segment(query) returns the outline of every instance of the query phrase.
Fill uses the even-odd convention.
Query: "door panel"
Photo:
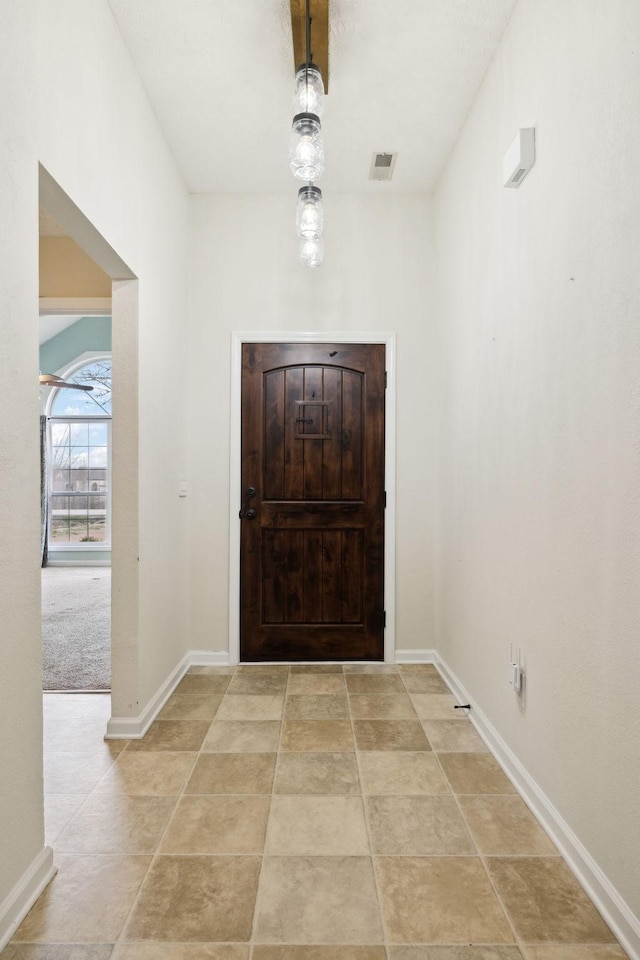
[[[383,659],[384,471],[384,346],[379,344],[245,344],[243,348],[242,407],[241,652],[242,660]]]

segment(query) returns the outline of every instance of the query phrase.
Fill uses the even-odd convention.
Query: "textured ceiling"
[[[507,24],[516,0],[332,0],[329,17],[330,91],[322,120],[327,169],[320,186],[334,191],[379,193],[429,191],[435,185]],[[293,60],[289,0],[108,0],[190,192],[289,192],[295,183],[288,170],[287,157],[292,110]],[[392,183],[373,183],[368,180],[372,152],[399,152]]]

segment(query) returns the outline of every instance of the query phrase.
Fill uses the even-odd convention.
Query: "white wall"
[[[230,338],[231,330],[312,331],[369,330],[397,331],[398,377],[397,647],[433,647],[433,594],[431,589],[433,540],[433,371],[429,207],[425,197],[384,198],[384,183],[379,200],[326,194],[326,252],[324,265],[315,272],[299,264],[295,231],[296,184],[292,179],[291,196],[196,196],[191,199],[189,420],[190,458],[192,644],[198,649],[225,650],[228,644],[229,454]]]
[[[166,387],[184,367],[185,263],[187,202],[186,192],[105,0],[8,0],[1,11],[0,102],[0,284],[2,440],[0,444],[1,532],[0,589],[2,636],[2,670],[0,674],[0,824],[0,905],[43,847],[40,641],[38,399],[35,386],[38,367],[38,166],[39,160],[139,278],[140,490],[140,649],[136,669],[137,681],[121,711],[135,715],[178,662],[188,645],[186,574],[186,510],[177,495],[177,477],[185,462],[183,391]],[[113,412],[125,424],[126,409]],[[117,374],[114,330],[114,380]]]
[[[188,645],[186,603],[186,510],[177,495],[177,477],[184,468],[186,454],[183,440],[184,392],[167,387],[185,367],[185,268],[186,192],[112,16],[106,0],[66,0],[62,5],[38,4],[38,75],[44,79],[39,94],[39,159],[139,278],[139,403],[140,565],[139,686],[137,704],[119,704],[119,712],[137,713],[164,680]],[[114,436],[118,417],[127,415],[114,406]],[[114,354],[114,385],[118,373]]]
[[[43,847],[42,733],[40,621],[39,608],[39,513],[38,394],[35,386],[38,369],[38,345],[37,176],[29,118],[32,114],[32,93],[28,73],[32,27],[29,5],[16,2],[3,18],[3,42],[13,55],[0,57],[0,184],[0,419],[0,486],[3,492],[0,513],[0,537],[3,547],[0,557],[0,771],[0,905]]]
[[[636,0],[520,0],[436,194],[436,225],[441,341],[441,455],[438,646],[448,663],[638,917],[640,913],[638,799],[640,792],[640,645],[637,638],[640,619],[640,190],[637,172],[640,141],[640,6]],[[502,156],[520,126],[536,126],[537,162],[518,191],[501,187]],[[527,678],[526,698],[519,702],[506,681],[509,641],[523,646]]]

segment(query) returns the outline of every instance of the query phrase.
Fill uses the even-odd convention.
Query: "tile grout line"
[[[78,857],[82,856],[93,857],[103,855],[90,852],[86,853],[81,852],[61,851],[56,850],[55,845],[63,833],[71,823],[80,813],[88,801],[94,794],[98,785],[99,785],[107,774],[114,766],[117,761],[126,751],[130,742],[128,739],[125,744],[102,774],[89,792],[83,796],[82,802],[76,811],[75,811],[58,833],[55,839],[50,842],[54,853],[54,862],[57,855]],[[110,944],[112,948],[110,956],[115,950],[117,939],[112,940],[88,941],[93,944],[102,943],[106,943]],[[61,943],[65,941],[15,941],[18,943],[27,943],[31,942],[44,945],[54,942]],[[45,806],[47,796],[53,796],[54,794],[44,792]],[[43,715],[43,725],[48,721]],[[115,853],[110,856],[122,856]],[[146,876],[146,872],[140,883],[142,886],[142,881]],[[97,794],[99,797],[103,794]]]
[[[260,867],[258,875],[250,935],[247,943],[249,960],[252,960],[256,943],[257,928],[259,920],[261,897],[261,884],[264,866],[267,853],[267,845],[270,833],[271,823],[271,812],[273,804],[274,791],[278,769],[284,729],[284,719],[288,686],[291,674],[291,669],[289,665],[287,672],[287,679],[284,689],[282,700],[282,708],[280,722],[280,729],[277,748],[267,814]]]
[[[492,890],[503,912],[512,931],[515,945],[524,959],[530,954],[526,947],[536,942],[524,940],[518,936],[514,922],[495,884],[487,865],[487,859],[537,859],[555,856],[566,863],[560,852],[556,849],[556,854],[541,855],[537,854],[500,854],[496,855],[484,854],[473,836],[463,809],[459,801],[459,795],[452,789],[452,793],[464,823],[478,851],[478,855],[489,881]],[[496,797],[511,796],[522,799],[517,792],[513,794],[460,794],[460,796],[492,796]],[[440,762],[439,753],[434,751],[439,765],[446,778],[446,773]],[[482,751],[479,755],[492,756],[491,752]],[[537,825],[541,826],[534,814],[530,811]],[[457,751],[439,751],[444,753]],[[618,944],[618,940],[614,940],[614,944]],[[579,946],[586,946],[582,942]],[[467,723],[471,722],[467,717]]]
[[[129,741],[128,741],[118,753],[88,793],[84,794],[56,794],[45,790],[45,780],[43,775],[43,796],[45,816],[45,836],[46,834],[46,805],[47,799],[56,796],[81,796],[82,800],[77,809],[69,817],[58,831],[54,839],[49,840],[48,844],[52,847],[54,855],[54,861],[59,852],[64,855],[63,851],[57,851],[56,846],[61,836],[74,819],[79,814],[95,791],[98,785],[112,768],[120,755],[126,751]],[[44,760],[51,756],[46,749],[44,733],[44,728],[51,719],[46,717],[44,709],[43,712],[43,769],[44,767]],[[100,726],[104,724],[104,718],[100,717],[94,718],[100,721]],[[84,720],[79,717],[74,719]],[[44,691],[43,696],[47,693]]]
[[[343,670],[343,676],[346,689],[348,708],[354,746],[354,753],[360,789],[360,796],[369,846],[372,870],[383,937],[383,944],[387,960],[391,958],[387,926],[384,912],[382,895],[378,877],[373,840],[365,794],[357,742],[355,733],[354,718],[352,714],[350,695],[347,680],[348,674]]]
[[[432,749],[432,754],[436,759],[437,766],[449,788],[450,794],[453,798],[459,813],[468,832],[473,845],[478,853],[468,855],[479,859],[488,878],[490,886],[513,934],[514,940],[509,944],[501,944],[506,947],[513,946],[523,956],[529,956],[527,950],[532,942],[520,940],[517,936],[510,916],[495,886],[487,868],[487,861],[492,859],[491,854],[486,855],[480,852],[478,843],[472,833],[460,801],[462,796],[479,797],[491,796],[496,797],[504,797],[503,793],[491,794],[472,793],[466,794],[460,794],[456,793],[441,763],[440,754],[449,753],[454,755],[461,752],[476,753],[476,751],[436,751]],[[151,854],[149,866],[141,878],[136,895],[123,923],[120,933],[115,940],[104,940],[88,941],[88,943],[109,943],[114,951],[121,948],[125,942],[124,933],[131,919],[132,913],[139,901],[142,889],[149,876],[157,857],[161,856],[160,850],[166,834],[176,814],[180,801],[185,795],[186,787],[200,756],[205,755],[211,755],[212,751],[204,751],[203,747],[207,734],[205,734],[198,750],[194,751],[170,751],[174,752],[184,752],[192,754],[191,766],[185,776],[180,792],[172,795],[175,799],[174,808],[164,828],[155,845],[155,852]],[[275,788],[277,773],[280,762],[280,755],[282,751],[282,742],[289,681],[292,674],[290,666],[287,672],[287,680],[282,698],[282,707],[280,725],[280,734],[277,748],[266,823],[264,844],[257,884],[256,902],[255,902],[251,937],[249,941],[240,941],[238,945],[244,944],[252,957],[255,945],[255,935],[259,914],[258,906],[262,868],[266,854],[268,833],[270,825],[270,815]],[[366,799],[362,777],[360,752],[357,748],[354,721],[361,718],[354,718],[351,708],[352,702],[352,697],[347,686],[346,693],[347,703],[349,711],[349,717],[353,740],[353,747],[360,790],[360,797],[365,819],[371,859],[374,869],[374,878],[384,938],[384,947],[388,958],[390,952],[379,884],[375,866],[376,856],[374,852]],[[59,832],[58,837],[84,808],[87,802],[91,797],[102,796],[106,798],[110,794],[97,794],[96,791],[98,786],[118,762],[120,756],[134,754],[129,748],[131,741],[127,741],[125,745],[114,758],[97,782],[88,794],[81,794],[82,801],[79,807]],[[525,858],[538,859],[544,855],[538,854],[500,854],[494,855],[500,859],[519,858]],[[407,688],[402,674],[400,674],[402,685],[408,696],[414,710],[416,709],[415,698],[421,693],[411,693]],[[225,689],[214,715],[209,724],[209,729],[214,722],[225,698],[229,691]],[[133,799],[138,796],[156,797],[162,795],[150,794],[121,794],[126,799]],[[63,855],[70,855],[79,857],[84,856],[88,858],[97,855],[92,853],[75,853],[71,851],[67,852]],[[603,944],[599,941],[594,941],[594,946],[620,946],[615,939],[609,943]],[[115,851],[110,854],[97,854],[101,857],[109,858],[123,856],[122,852]],[[64,941],[18,941],[18,943],[39,943],[43,945]],[[237,857],[241,854],[217,854],[221,857]],[[343,683],[346,687],[347,675],[342,669]],[[229,677],[227,688],[235,674],[235,670]],[[390,857],[394,854],[380,854],[380,858]],[[304,754],[310,751],[292,751],[293,753]],[[246,796],[246,794],[230,794],[226,796]],[[149,854],[141,853],[132,856],[149,856]],[[194,794],[194,796],[210,796],[210,794]],[[161,755],[169,751],[158,751]],[[422,858],[427,858],[431,855],[425,854]],[[422,726],[422,718],[417,716]],[[581,946],[589,946],[585,941]],[[360,694],[353,694],[354,699]],[[450,854],[451,858],[459,855]],[[301,794],[298,796],[307,796],[307,794]],[[563,859],[559,852],[557,856]],[[512,795],[517,798],[518,794]],[[204,853],[200,856],[209,855]],[[54,793],[49,796],[56,796]]]
[[[55,839],[50,840],[49,844],[54,850],[54,857],[56,853],[54,845],[59,839],[62,834],[81,811],[98,786],[120,757],[126,751],[130,741],[128,739],[125,744],[111,760],[111,762],[101,774],[91,789],[85,794],[54,793],[45,789],[45,781],[43,775],[43,796],[46,808],[46,799],[57,796],[79,796],[83,798],[78,809],[73,812],[57,833]],[[44,734],[44,728],[51,719],[45,716],[43,710],[43,769],[44,767],[44,760],[52,758],[50,752],[46,750]],[[100,727],[105,723],[104,718],[96,716],[92,719],[100,720]],[[81,716],[67,719],[77,719],[83,721]],[[81,761],[82,757],[72,758]],[[100,742],[105,742],[103,737]]]
[[[137,890],[118,936],[114,942],[111,958],[122,944],[129,942],[125,938],[125,933],[139,902],[143,888],[157,860],[161,856],[160,849],[166,834],[178,809],[181,799],[185,794],[185,789],[187,785],[199,758],[202,754],[202,750],[207,734],[205,734],[198,750],[193,752],[194,756],[192,764],[184,780],[180,793],[175,795],[176,799],[173,811],[159,837],[147,869],[142,877]],[[226,694],[226,687],[222,698],[210,723],[213,723]],[[192,752],[190,751],[175,751],[179,752]]]
[[[497,890],[487,867],[485,856],[480,851],[479,846],[473,835],[453,787],[446,775],[446,772],[440,761],[439,755],[439,751],[435,751],[432,746],[432,750],[439,768],[442,774],[450,788],[453,799],[462,821],[477,852],[477,857],[481,863],[493,892],[506,920],[513,937],[513,942],[523,957],[526,957],[521,948],[521,942],[518,937],[511,917],[504,904]],[[415,709],[416,709],[411,692],[405,687]],[[466,723],[470,723],[467,717]],[[461,723],[465,721],[456,721]]]

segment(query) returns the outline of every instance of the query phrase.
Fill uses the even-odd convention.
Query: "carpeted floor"
[[[43,690],[109,690],[111,685],[110,664],[110,623],[111,573],[110,567],[49,567],[42,570],[43,679]]]

